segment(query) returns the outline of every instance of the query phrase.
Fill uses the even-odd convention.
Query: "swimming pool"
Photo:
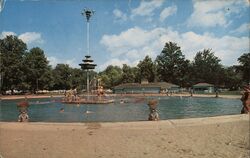
[[[147,105],[147,101],[152,98],[152,97],[142,98],[136,98],[130,97],[126,98],[122,98],[116,97],[114,103],[108,104],[87,104],[83,105],[71,104],[64,104],[60,102],[53,102],[49,99],[29,99],[30,104],[28,113],[30,117],[30,122],[105,122],[134,121],[142,121],[148,119],[149,110]],[[159,114],[161,120],[187,118],[204,117],[224,115],[239,114],[242,106],[240,99],[207,98],[197,97],[165,97],[153,97],[154,98],[159,100],[158,109]],[[16,105],[21,100],[2,100],[0,107],[0,121],[17,121],[19,113]],[[60,108],[64,108],[64,112],[60,112]],[[123,103],[119,102],[122,99],[126,101]]]

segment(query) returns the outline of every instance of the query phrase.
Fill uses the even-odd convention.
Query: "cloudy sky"
[[[160,53],[163,48],[165,43],[170,41],[175,42],[180,46],[182,51],[186,58],[192,60],[196,53],[201,50],[211,48],[222,61],[221,63],[225,65],[230,65],[237,64],[237,58],[243,54],[249,52],[250,6],[248,0],[186,0],[155,0],[151,1],[129,0],[32,0],[6,0],[4,5],[0,7],[0,38],[4,37],[11,34],[15,35],[27,43],[29,49],[36,46],[41,47],[44,51],[51,65],[55,66],[58,63],[66,63],[73,67],[77,67],[86,54],[86,19],[81,15],[81,11],[86,7],[95,10],[95,15],[91,18],[90,27],[90,54],[97,65],[97,71],[101,71],[107,66],[111,64],[120,66],[123,64],[128,64],[134,66],[147,55],[154,59]]]

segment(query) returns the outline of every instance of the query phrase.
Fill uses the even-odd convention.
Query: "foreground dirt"
[[[234,115],[209,118],[174,120],[153,122],[106,123],[70,123],[66,124],[54,123],[8,123],[0,122],[0,157],[9,158],[25,157],[26,158],[67,158],[71,157],[78,158],[157,158],[191,158],[195,157],[200,158],[249,158],[250,145],[249,144],[249,115]]]

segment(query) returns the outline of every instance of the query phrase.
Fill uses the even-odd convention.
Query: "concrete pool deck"
[[[46,157],[55,158],[59,157],[64,158],[72,157],[77,158],[83,158],[87,157],[94,158],[108,158],[112,157],[117,158],[160,158],[164,157],[173,158],[192,158],[190,157],[215,158],[219,157],[228,158],[249,158],[250,147],[249,140],[249,115],[234,115],[200,118],[196,118],[172,120],[167,120],[152,122],[147,121],[135,122],[99,123],[54,123],[32,122],[28,123],[0,122],[0,157],[9,158],[22,157],[31,158],[35,157],[40,158]]]

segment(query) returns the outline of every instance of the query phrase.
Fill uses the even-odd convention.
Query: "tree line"
[[[194,84],[200,82],[205,82],[213,84],[219,87],[229,88],[231,90],[235,90],[245,84],[250,83],[250,54],[249,52],[242,55],[238,58],[239,65],[228,66],[228,67],[222,65],[220,59],[214,55],[213,49],[207,49],[197,52],[193,61],[188,61],[182,53],[180,46],[173,42],[167,42],[163,49],[154,61],[148,55],[136,65],[138,66],[132,67],[126,64],[121,67],[110,65],[104,70],[98,73],[94,71],[90,71],[90,77],[95,78],[100,80],[104,88],[111,89],[115,86],[124,83],[129,83],[140,82],[146,80],[150,82],[159,82],[164,81],[179,85],[182,87],[190,87]],[[81,68],[72,68],[66,64],[57,64],[53,69],[52,67],[47,59],[43,50],[39,47],[35,47],[28,50],[26,44],[16,36],[11,35],[0,40],[0,44],[1,92],[3,93],[10,89],[12,91],[17,90],[34,93],[38,90],[66,90],[76,88],[80,90],[86,89],[86,73]]]

